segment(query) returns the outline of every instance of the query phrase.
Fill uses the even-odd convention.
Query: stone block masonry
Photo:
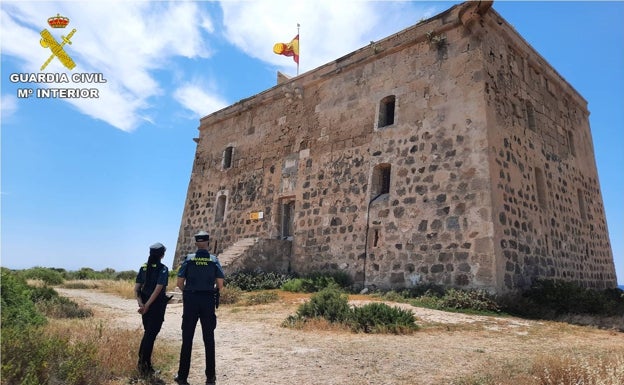
[[[185,254],[193,251],[192,235],[201,228],[212,233],[212,251],[219,253],[243,238],[279,239],[291,242],[288,255],[274,258],[293,272],[346,271],[358,286],[386,289],[410,287],[422,283],[505,292],[525,289],[537,278],[567,279],[592,288],[616,287],[615,272],[594,159],[586,101],[491,8],[491,2],[466,2],[430,19],[290,80],[283,77],[277,86],[202,118],[174,263],[176,268]],[[253,263],[239,268],[254,269]]]

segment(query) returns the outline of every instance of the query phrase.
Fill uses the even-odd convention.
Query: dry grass
[[[44,287],[46,286],[46,282],[40,279],[27,279],[26,282],[28,286],[33,287]]]
[[[98,289],[107,293],[114,294],[122,298],[131,299],[136,297],[134,290],[135,283],[127,281],[100,281],[101,285]]]
[[[423,382],[421,384],[458,385],[624,385],[624,344],[618,344],[622,337],[621,333],[595,329],[558,322],[510,321],[518,328],[512,328],[506,318],[484,319],[468,323],[424,322],[421,330],[415,334],[414,341],[426,341],[451,345],[450,338],[466,341],[466,352],[465,363],[471,363],[472,369],[458,373],[456,368],[441,360],[436,368],[441,373],[451,371],[455,373],[444,380]],[[279,301],[248,306],[243,301],[233,306],[224,306],[221,310],[222,329],[232,325],[243,325],[230,330],[230,334],[238,337],[223,342],[226,347],[250,336],[245,334],[262,330],[256,325],[279,324],[280,319],[276,314],[290,315],[294,309],[309,298],[310,294],[271,291],[279,296]],[[368,338],[377,340],[377,336],[354,337],[350,330],[323,320],[310,320],[301,326],[299,345],[309,334],[328,337],[338,350],[348,351],[347,346],[360,338]],[[124,369],[134,373],[135,357],[142,331],[124,332],[120,330],[111,333],[119,335],[122,341],[105,340],[111,347],[109,353],[102,353],[101,361],[129,361],[129,367]],[[172,351],[170,346],[164,346],[166,339],[158,337],[162,344],[154,351],[156,364],[167,373],[165,378],[171,377],[177,360],[177,347]],[[226,348],[220,354],[231,354],[220,358],[222,362],[243,360],[243,374],[238,375],[233,368],[229,368],[230,380],[243,378],[251,372],[254,362],[244,362],[245,355],[237,348],[228,353]],[[67,326],[74,330],[99,329],[91,322]],[[488,341],[507,339],[513,347],[508,349],[499,344],[489,347]],[[104,383],[108,385],[127,384],[131,375]],[[285,367],[297,365],[297,356],[285,355]],[[277,331],[271,331],[266,338],[277,340],[271,349],[276,349],[281,333]],[[393,336],[387,341],[399,344],[404,340]],[[346,362],[343,370],[359,370]],[[370,297],[350,296],[351,298],[371,301]],[[395,370],[398,364],[391,363],[388,370]],[[382,349],[380,357],[389,352]],[[287,332],[288,338],[293,338],[292,332]],[[470,344],[480,339],[484,343]],[[101,282],[98,291],[103,290]],[[426,358],[421,364],[427,365]],[[127,286],[133,287],[126,281]]]
[[[352,333],[352,332],[348,325],[342,323],[330,322],[323,318],[312,318],[310,319],[298,319],[293,322],[288,324],[288,327],[298,330],[309,332],[329,332],[348,333]]]
[[[133,281],[121,280],[71,280],[65,282],[61,287],[72,289],[96,289],[106,293],[117,295],[121,298],[131,299],[135,298],[134,288],[135,284]],[[176,285],[176,278],[170,278],[168,283],[167,290],[174,290]]]
[[[624,353],[620,352],[613,355],[608,355],[595,357],[589,356],[556,356],[544,357],[536,360],[533,366],[531,373],[535,380],[533,383],[537,385],[570,385],[583,384],[606,385],[620,385],[624,384]]]
[[[95,346],[97,361],[100,366],[99,370],[107,376],[101,381],[110,381],[119,378],[130,378],[138,376],[136,369],[138,349],[143,333],[142,329],[128,330],[108,327],[102,320],[97,321],[93,319],[83,320],[65,320],[51,319],[46,328],[46,333],[68,337],[73,344],[80,343]],[[178,347],[157,340],[153,355],[153,363],[164,370],[170,370],[177,362]]]
[[[107,371],[113,375],[126,375],[132,372],[136,367],[136,363],[134,359],[130,361],[129,357],[133,357],[137,354],[140,341],[142,334],[138,331],[134,331],[115,329],[107,327],[102,321],[86,320],[57,320],[53,319],[47,327],[47,332],[70,337],[70,341],[77,341],[94,344],[98,347],[97,352],[98,361]]]
[[[548,349],[542,350],[542,346],[535,346],[535,358],[526,360],[526,358],[496,363],[492,363],[478,373],[467,377],[459,377],[448,385],[624,385],[624,346],[614,351],[597,351],[593,349],[586,351],[564,351],[553,355]],[[542,321],[540,327],[531,328],[526,335],[526,340],[549,340],[561,338],[569,338],[576,335],[586,339],[587,327],[552,321]],[[339,324],[333,324],[323,319],[310,319],[305,321],[299,320],[289,326],[295,329],[308,332],[351,333],[349,328]],[[484,325],[478,322],[469,324],[456,324],[426,323],[419,333],[453,332],[483,334]],[[299,304],[309,299],[310,294],[279,292],[280,300],[288,304]],[[370,297],[349,295],[349,300],[360,299],[370,301]],[[619,333],[613,330],[614,336],[619,337]]]
[[[60,287],[71,289],[96,289],[101,286],[103,281],[99,280],[66,280]]]
[[[528,362],[508,362],[489,368],[482,373],[458,379],[451,385],[594,385],[624,385],[624,350],[619,351],[596,354],[589,352],[569,352],[559,355],[551,355],[537,354],[533,360]]]
[[[122,298],[126,298],[128,299],[135,298],[134,289],[134,283],[132,282],[121,280],[71,280],[65,282],[61,287],[72,289],[96,289],[107,293],[114,294]]]

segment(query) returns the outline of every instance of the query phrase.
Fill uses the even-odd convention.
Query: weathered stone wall
[[[360,285],[384,288],[412,286],[424,282],[501,291],[523,288],[538,276],[573,279],[595,288],[615,285],[615,275],[606,229],[584,101],[506,24],[499,25],[497,13],[465,3],[433,18],[201,119],[197,150],[180,231],[176,260],[192,249],[192,234],[201,229],[211,232],[213,251],[219,252],[243,237],[255,237],[292,240],[291,269],[300,273],[321,270],[344,270]],[[393,102],[392,124],[386,124],[383,105],[390,95]],[[387,170],[389,190],[379,196],[382,184],[379,170]],[[531,102],[533,124],[527,129],[527,101]],[[231,165],[224,165],[226,148],[232,147]],[[285,231],[284,217],[292,218],[292,227]],[[293,203],[291,214],[284,214],[284,204]],[[570,151],[569,138],[573,138],[576,147]],[[543,181],[538,195],[536,177]]]
[[[497,231],[495,254],[499,256],[497,274],[504,279],[504,289],[524,288],[536,278],[572,280],[591,288],[615,287],[616,283],[615,271],[595,162],[586,101],[575,92],[568,83],[504,23],[501,29],[496,28],[502,19],[496,13],[487,18],[490,27],[484,41],[487,101],[490,113],[488,135],[490,139],[494,197],[493,209]]]

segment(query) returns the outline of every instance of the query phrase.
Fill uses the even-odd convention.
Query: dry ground
[[[451,384],[452,380],[478,373],[525,368],[538,357],[568,354],[586,354],[590,355],[624,351],[624,333],[552,322],[530,321],[516,318],[479,316],[451,313],[401,305],[412,310],[421,329],[410,336],[356,334],[340,330],[306,331],[284,328],[279,326],[287,316],[293,314],[304,299],[298,295],[281,294],[280,301],[272,304],[251,306],[221,306],[218,310],[218,326],[216,330],[218,385],[268,384],[273,385],[436,385]],[[59,289],[59,293],[93,309],[96,317],[100,317],[119,327],[141,332],[140,316],[136,312],[136,302],[93,290]],[[170,343],[178,347],[181,343],[181,325],[182,303],[173,303],[168,306],[165,322],[156,344]],[[198,325],[194,346],[190,383],[196,385],[204,383],[204,360],[200,326]],[[172,370],[161,375],[167,384],[174,384]]]

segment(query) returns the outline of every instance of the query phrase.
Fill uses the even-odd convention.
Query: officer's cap
[[[149,246],[150,250],[154,250],[163,249],[163,251],[166,250],[166,247],[162,244],[158,242]]]
[[[157,243],[150,245],[149,250],[150,257],[160,257],[164,256],[166,249],[166,247],[162,244],[158,242]]]
[[[205,231],[201,231],[194,235],[196,243],[197,242],[208,242],[209,240],[209,234]]]

